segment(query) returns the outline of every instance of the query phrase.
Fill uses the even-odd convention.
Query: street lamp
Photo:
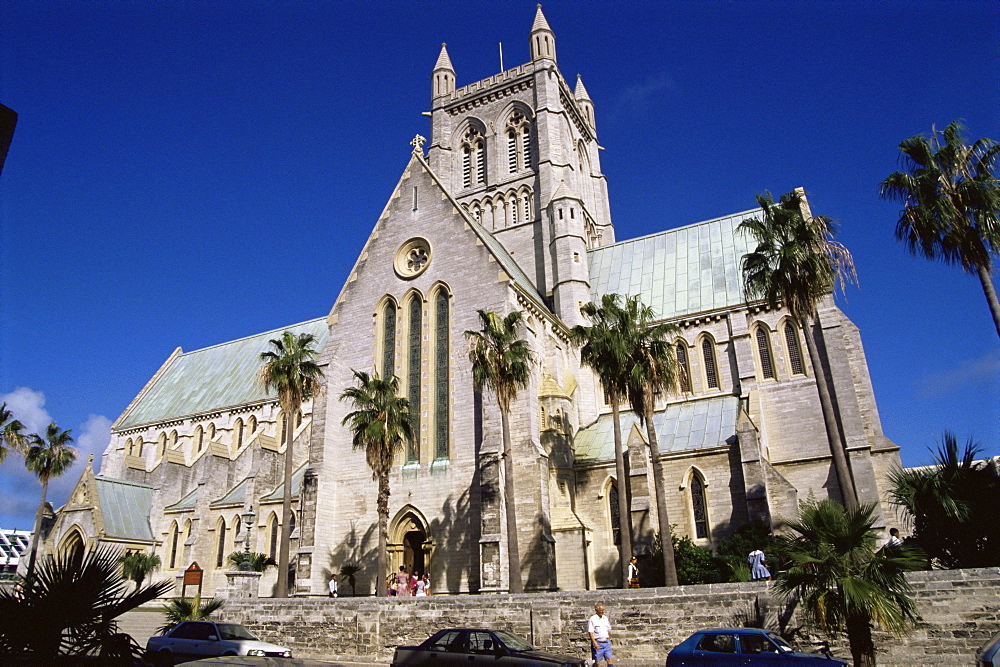
[[[238,568],[243,571],[251,571],[250,556],[250,539],[251,527],[256,517],[251,505],[248,505],[245,511],[241,515],[243,521],[247,529],[247,534],[245,540],[244,559]]]

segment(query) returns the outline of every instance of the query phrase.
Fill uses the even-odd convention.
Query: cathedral
[[[628,479],[617,479],[610,407],[594,373],[584,365],[568,334],[572,326],[586,323],[579,308],[608,294],[635,295],[679,331],[671,343],[680,373],[677,390],[659,395],[655,414],[668,516],[676,532],[707,548],[753,519],[776,525],[808,497],[842,499],[843,493],[828,443],[814,371],[801,326],[784,311],[746,300],[741,285],[740,260],[754,245],[737,227],[756,211],[738,212],[632,239],[617,239],[598,145],[596,107],[579,77],[571,86],[558,69],[556,39],[539,6],[529,33],[530,61],[461,87],[444,45],[431,72],[431,138],[415,137],[407,164],[327,315],[199,350],[175,350],[116,420],[97,475],[89,463],[44,538],[50,554],[107,544],[159,554],[162,576],[179,577],[195,561],[204,571],[204,595],[226,586],[231,552],[245,549],[276,556],[281,532],[290,530],[292,594],[324,595],[331,573],[356,564],[356,593],[372,594],[389,573],[375,571],[377,541],[376,482],[342,421],[353,408],[339,398],[357,370],[398,376],[400,390],[416,408],[416,436],[392,468],[388,544],[390,570],[428,571],[435,593],[505,592],[509,582],[501,473],[501,419],[494,395],[475,390],[465,332],[481,328],[477,310],[523,313],[522,335],[536,355],[531,377],[512,409],[511,428],[521,573],[527,591],[582,590],[620,586],[618,494],[627,493],[636,554],[647,558],[658,526],[649,446],[633,412],[621,412]],[[818,338],[855,494],[885,512],[886,473],[899,463],[898,448],[883,435],[859,331],[828,296],[818,311]],[[325,388],[296,415],[286,415],[259,382],[260,356],[283,331],[314,334]],[[293,429],[292,521],[282,527],[284,429]],[[260,596],[272,596],[278,575],[273,567],[260,581]]]

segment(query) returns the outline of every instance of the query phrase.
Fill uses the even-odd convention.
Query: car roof
[[[774,634],[774,631],[768,629],[752,628],[715,628],[711,629],[705,629],[697,631],[697,633],[724,633],[747,634],[756,634],[763,633]]]

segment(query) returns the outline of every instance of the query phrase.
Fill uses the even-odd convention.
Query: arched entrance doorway
[[[396,572],[402,564],[409,573],[417,572],[424,573],[429,571],[432,544],[429,538],[426,521],[420,512],[412,507],[406,507],[397,514],[390,524],[388,533],[389,541],[388,545],[390,572]]]
[[[63,540],[60,550],[61,554],[77,567],[81,564],[84,556],[85,548],[83,537],[79,531],[80,530],[72,529]]]

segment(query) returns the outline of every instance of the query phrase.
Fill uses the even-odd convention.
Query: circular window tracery
[[[412,279],[422,274],[428,266],[431,260],[431,247],[427,240],[416,236],[404,243],[397,251],[394,260],[394,269],[398,276],[405,279]]]

